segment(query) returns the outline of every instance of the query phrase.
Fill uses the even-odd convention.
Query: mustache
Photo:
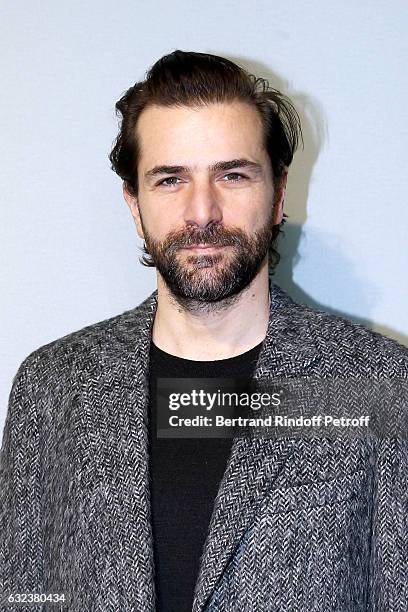
[[[222,228],[214,229],[211,227],[202,231],[184,231],[173,234],[165,240],[167,248],[174,250],[180,248],[188,247],[194,244],[204,244],[218,246],[233,246],[241,244],[243,237],[243,232],[240,230],[233,230],[229,231]]]

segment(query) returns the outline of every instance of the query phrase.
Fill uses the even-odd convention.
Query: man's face
[[[138,169],[139,189],[137,198],[132,197],[124,188],[124,196],[131,209],[139,236],[143,239],[159,273],[173,295],[185,304],[214,303],[237,295],[250,284],[266,261],[273,225],[281,222],[286,174],[275,194],[269,159],[263,145],[262,123],[255,108],[240,102],[213,104],[207,107],[172,107],[152,106],[145,109],[139,118],[137,126],[141,151]]]

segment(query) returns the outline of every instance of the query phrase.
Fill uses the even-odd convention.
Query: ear
[[[128,205],[130,210],[136,226],[137,232],[140,238],[144,239],[144,234],[141,221],[138,198],[129,193],[125,182],[124,181],[122,187],[123,191],[123,195],[125,200]]]
[[[288,169],[286,167],[280,178],[277,186],[275,189],[274,200],[273,221],[273,225],[278,225],[282,222],[283,216],[283,207],[286,191],[287,177],[288,173]]]

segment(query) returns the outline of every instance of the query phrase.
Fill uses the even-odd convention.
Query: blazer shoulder
[[[294,307],[301,310],[302,315],[307,321],[315,342],[323,356],[326,355],[339,362],[352,364],[361,374],[376,373],[385,377],[397,377],[408,378],[408,348],[399,342],[369,328],[363,324],[354,322],[341,315],[336,315],[323,310],[297,303]]]
[[[23,359],[13,380],[22,377],[33,380],[38,379],[39,384],[45,378],[54,377],[58,374],[62,375],[65,370],[71,370],[74,363],[75,370],[79,371],[81,367],[94,358],[102,359],[113,350],[118,338],[123,337],[132,332],[136,332],[145,320],[147,312],[151,310],[153,293],[136,307],[125,311],[112,317],[99,321],[67,334],[39,347],[30,353]]]

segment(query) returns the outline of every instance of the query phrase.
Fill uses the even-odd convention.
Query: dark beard
[[[169,234],[163,242],[155,241],[146,231],[142,222],[145,239],[145,247],[175,300],[182,308],[190,312],[210,312],[228,307],[238,299],[241,292],[248,287],[258,273],[270,247],[273,227],[271,215],[266,224],[251,235],[238,228],[227,229],[217,223],[203,230],[188,229]],[[208,255],[197,251],[178,251],[182,248],[199,243],[228,246],[226,248]]]

